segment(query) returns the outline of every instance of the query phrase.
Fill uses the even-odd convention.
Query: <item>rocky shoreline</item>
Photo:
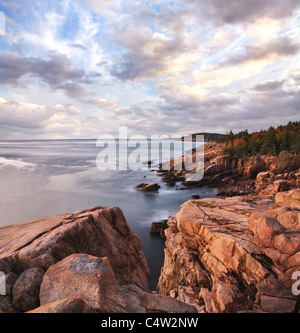
[[[165,260],[158,286],[159,293],[170,295],[195,306],[199,312],[299,312],[300,296],[294,295],[291,289],[294,283],[293,274],[300,271],[300,189],[277,193],[275,199],[256,196],[246,196],[222,199],[218,198],[211,198],[186,202],[175,217],[171,218],[168,223],[169,227],[165,232],[166,240]]]
[[[54,312],[58,313],[83,312],[112,313],[158,312],[196,312],[195,307],[170,297],[149,292],[147,278],[149,271],[141,246],[140,239],[132,231],[121,210],[116,207],[96,207],[86,210],[39,219],[15,225],[0,228],[0,271],[5,272],[6,288],[5,296],[0,296],[0,313],[20,313],[24,312],[45,313]]]
[[[223,145],[213,142],[209,142],[204,145],[204,163],[203,167],[204,173],[204,177],[200,181],[194,182],[190,182],[186,181],[186,176],[194,172],[183,168],[176,170],[176,165],[184,163],[184,157],[180,157],[170,162],[170,169],[165,171],[161,164],[157,172],[161,177],[163,182],[173,187],[177,182],[181,182],[185,187],[199,187],[206,186],[218,188],[218,196],[232,196],[254,194],[258,194],[268,186],[271,185],[268,190],[262,193],[264,195],[275,194],[271,187],[276,184],[281,183],[279,190],[287,190],[300,187],[300,155],[291,154],[287,151],[283,151],[277,156],[253,156],[245,159],[231,160],[227,160],[226,156],[221,155]],[[269,174],[260,174],[265,172],[269,172]],[[268,182],[266,178],[270,178]]]
[[[149,271],[140,240],[132,231],[119,207],[96,207],[72,213],[43,218],[32,221],[0,228],[0,271],[4,273],[6,285],[5,295],[0,297],[0,313],[88,313],[148,313],[153,312],[174,313],[299,312],[300,304],[298,277],[300,270],[300,199],[299,156],[283,152],[276,156],[259,156],[232,162],[221,156],[222,146],[210,141],[205,148],[204,165],[205,177],[198,183],[187,183],[184,176],[192,171],[183,170],[175,171],[174,165],[183,159],[171,161],[171,169],[167,171],[158,170],[164,181],[173,187],[179,180],[186,187],[203,185],[217,187],[221,197],[189,200],[182,205],[177,215],[151,225],[150,232],[159,234],[166,242],[165,257],[156,292],[149,290],[147,278]],[[136,189],[146,192],[158,192],[158,183],[150,184],[142,183]]]
[[[295,284],[295,277],[300,271],[300,157],[284,151],[277,156],[258,156],[231,162],[221,155],[222,146],[213,142],[205,144],[204,167],[204,178],[198,183],[186,183],[185,176],[192,171],[183,170],[175,171],[174,165],[182,162],[182,158],[171,161],[171,168],[167,171],[159,170],[163,181],[173,183],[179,181],[186,186],[212,186],[218,188],[218,195],[224,198],[209,198],[201,200],[191,200],[183,204],[178,214],[168,221],[169,228],[165,230],[166,243],[165,258],[158,285],[158,289],[161,294],[166,294],[195,306],[200,313],[239,312],[298,312],[300,307],[300,297]]]

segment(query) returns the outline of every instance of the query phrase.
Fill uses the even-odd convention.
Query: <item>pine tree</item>
[[[264,137],[263,143],[260,150],[260,154],[271,155],[277,155],[277,143],[275,129],[272,127],[270,127]]]
[[[290,146],[290,135],[286,128],[285,128],[282,135],[280,136],[279,141],[279,152],[286,150],[289,150]]]
[[[290,152],[300,154],[300,124],[298,121],[298,123],[291,135],[290,144]]]

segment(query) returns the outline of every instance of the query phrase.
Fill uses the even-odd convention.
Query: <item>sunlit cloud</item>
[[[6,36],[0,36],[0,113],[1,139],[10,138],[51,137],[51,131],[54,137],[96,137],[102,133],[116,133],[119,126],[127,126],[131,132],[165,134],[185,134],[202,131],[257,130],[299,118],[300,38],[300,4],[298,0],[265,0],[241,1],[205,0],[201,1],[163,0],[73,1],[67,0],[46,2],[36,1],[2,1],[0,9],[6,16]]]

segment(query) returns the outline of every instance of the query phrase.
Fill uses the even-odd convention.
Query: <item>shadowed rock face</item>
[[[187,202],[181,206],[179,213],[168,222],[169,227],[165,232],[166,238],[165,261],[161,274],[158,287],[160,293],[173,295],[181,299],[188,299],[188,302],[207,312],[233,312],[249,310],[275,312],[295,312],[300,299],[292,293],[291,289],[293,281],[291,277],[293,272],[300,271],[300,236],[298,222],[300,217],[299,206],[299,189],[288,192],[277,193],[276,199],[257,197],[252,196],[221,199],[212,198]]]
[[[21,273],[16,281],[13,285],[12,292],[13,303],[12,304],[16,309],[22,312],[35,308],[39,306],[39,286],[41,283],[45,272],[43,269],[36,267],[25,270]]]

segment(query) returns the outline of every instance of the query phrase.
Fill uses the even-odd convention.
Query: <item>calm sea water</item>
[[[122,209],[128,222],[133,230],[141,239],[143,248],[151,273],[149,279],[150,289],[155,290],[163,260],[164,243],[160,238],[149,233],[149,229],[152,222],[167,218],[177,212],[181,204],[190,199],[193,194],[198,194],[202,197],[210,197],[215,196],[216,190],[207,188],[187,190],[177,190],[166,186],[155,172],[150,170],[99,171],[96,165],[97,154],[102,150],[96,146],[96,140],[41,140],[39,141],[0,141],[0,226],[18,223],[42,217],[71,212],[96,206],[117,206]],[[144,183],[158,182],[161,188],[158,194],[137,192],[133,186]],[[139,161],[144,166],[147,161]],[[119,147],[126,143],[119,142]],[[121,164],[127,161],[117,161]]]

